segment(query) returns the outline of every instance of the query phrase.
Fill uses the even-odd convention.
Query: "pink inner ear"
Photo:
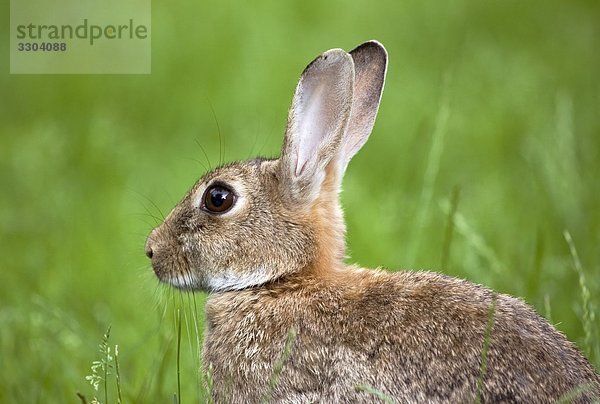
[[[295,173],[297,177],[301,174],[309,161],[316,157],[319,145],[323,142],[330,129],[330,117],[328,113],[329,108],[322,104],[326,104],[324,94],[325,89],[323,84],[319,83],[315,86],[308,86],[302,93],[299,108],[299,114],[302,118],[299,123],[297,129],[301,135],[298,146],[298,158]]]
[[[354,87],[354,66],[351,56],[342,50],[333,49],[318,57],[305,69],[297,86],[289,116],[282,159],[286,172],[294,181],[300,178],[304,181],[297,183],[300,189],[292,190],[297,193],[312,194],[322,181],[324,174],[323,170],[335,155],[350,112]]]
[[[303,165],[302,163],[302,166],[299,166],[297,162],[295,173],[296,176],[300,176],[304,169],[306,165],[306,160]]]

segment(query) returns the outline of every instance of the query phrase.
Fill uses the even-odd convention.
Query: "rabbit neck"
[[[346,246],[345,241],[346,229],[343,212],[339,199],[340,181],[336,167],[330,165],[321,189],[321,193],[315,202],[310,213],[310,223],[315,232],[316,251],[315,258],[308,269],[317,276],[325,276],[344,267],[344,260],[346,256]]]

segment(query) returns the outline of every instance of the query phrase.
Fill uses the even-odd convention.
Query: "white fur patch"
[[[256,286],[267,282],[271,280],[271,276],[263,267],[249,274],[241,274],[230,271],[225,271],[217,275],[209,277],[206,280],[207,289],[214,292],[219,292],[231,290],[238,290],[253,286]]]
[[[168,283],[175,287],[179,289],[186,290],[192,290],[199,289],[199,284],[196,278],[193,274],[188,274],[184,275],[177,275],[176,277],[172,277],[168,279]]]

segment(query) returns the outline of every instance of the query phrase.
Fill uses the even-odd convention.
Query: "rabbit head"
[[[323,274],[334,272],[336,267],[342,265],[345,254],[345,227],[338,197],[343,174],[350,160],[367,140],[373,126],[382,93],[387,64],[387,53],[380,43],[372,41],[361,45],[349,53],[337,48],[325,52],[308,65],[300,77],[291,106],[280,159],[258,159],[227,164],[203,176],[172,211],[161,225],[152,231],[147,240],[146,253],[151,259],[154,272],[160,280],[181,289],[219,291],[243,289],[273,281],[287,275],[310,271]]]

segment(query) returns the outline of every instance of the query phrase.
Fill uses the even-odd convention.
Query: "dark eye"
[[[208,211],[212,213],[223,213],[229,210],[233,205],[235,201],[235,196],[233,192],[229,189],[221,185],[213,185],[206,189],[203,198],[203,207]]]

